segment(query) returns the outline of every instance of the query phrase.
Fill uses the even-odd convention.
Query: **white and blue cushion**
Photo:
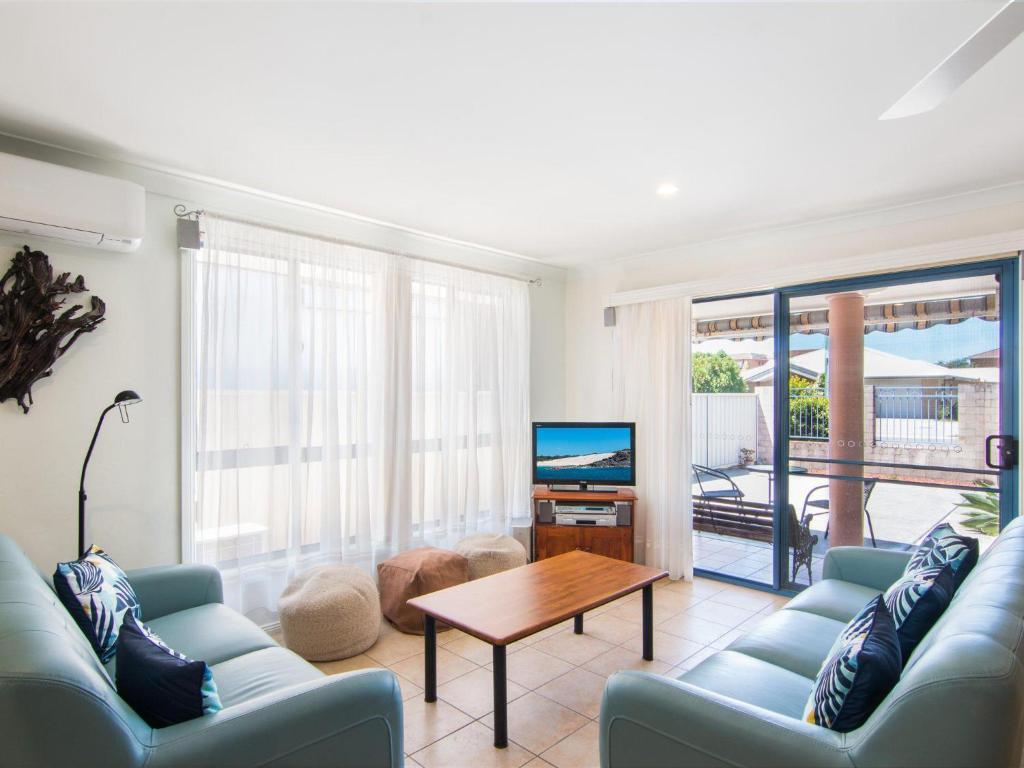
[[[170,648],[151,630],[129,614],[125,619],[117,644],[116,684],[119,695],[152,727],[161,728],[220,711],[222,706],[212,672],[204,661],[195,661]]]
[[[917,646],[949,605],[954,591],[953,568],[948,564],[920,568],[904,576],[885,592],[884,600],[896,626],[901,652],[902,661],[904,666]]]
[[[57,594],[82,631],[89,639],[100,660],[105,663],[113,657],[121,624],[127,612],[140,618],[141,609],[135,593],[125,573],[108,554],[94,545],[78,560],[58,564],[52,580]]]
[[[921,569],[945,565],[950,565],[953,577],[953,591],[956,591],[977,563],[979,556],[979,544],[976,538],[960,535],[947,523],[942,523],[931,530],[907,564],[903,575],[908,576]]]
[[[882,595],[871,600],[847,625],[836,640],[817,675],[814,687],[806,703],[803,717],[806,722],[841,732],[847,732],[860,727],[899,680],[902,668],[899,643],[894,622],[886,607]]]

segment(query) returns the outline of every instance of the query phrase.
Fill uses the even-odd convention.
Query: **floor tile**
[[[395,673],[396,679],[398,680],[403,701],[405,701],[416,696],[422,696],[423,692],[423,688],[410,680],[399,674]]]
[[[712,646],[708,646],[684,660],[677,666],[681,670],[678,674],[693,668],[710,656],[720,652]]]
[[[618,617],[610,613],[606,613],[592,618],[588,613],[584,620],[584,633],[613,645],[617,645],[622,643],[641,632],[642,626]]]
[[[410,699],[404,703],[404,724],[405,750],[412,755],[425,747],[472,722],[473,718],[442,700],[427,704],[421,697]]]
[[[405,768],[424,768],[415,759],[409,756],[406,756],[404,762]]]
[[[669,666],[674,666],[686,658],[703,649],[705,644],[700,643],[659,630],[654,630],[653,642],[654,658],[664,662]],[[643,656],[642,634],[632,638],[621,645],[637,656]]]
[[[597,768],[600,762],[599,753],[599,725],[594,722],[590,722],[581,728],[544,752],[542,757],[557,768]]]
[[[573,666],[562,660],[548,654],[540,652],[533,647],[527,647],[515,653],[507,655],[506,668],[507,679],[516,683],[528,689],[532,690],[561,675],[571,670]],[[491,665],[486,666],[489,670]]]
[[[719,603],[709,600],[693,606],[684,611],[685,615],[698,617],[719,624],[724,625],[731,629],[752,617],[756,612]]]
[[[401,633],[389,627],[388,629],[382,629],[381,635],[373,646],[364,653],[383,665],[389,666],[397,662],[424,651],[424,640],[422,636]]]
[[[720,592],[706,599],[710,602],[733,606],[755,612],[774,604],[771,594],[747,589],[725,589]]]
[[[537,693],[577,712],[591,719],[599,716],[602,697],[606,680],[605,676],[596,674],[581,668],[576,668],[536,689]]]
[[[539,757],[535,757],[535,758],[525,765],[524,768],[555,768],[551,764]]]
[[[425,768],[454,768],[458,766],[464,766],[468,768],[519,768],[533,759],[534,755],[511,740],[506,748],[496,749],[493,745],[494,734],[491,729],[478,722],[473,722],[415,753],[413,758]]]
[[[643,660],[640,654],[623,646],[618,646],[584,664],[582,668],[600,675],[607,676],[617,671],[627,669],[635,669],[660,674],[669,669],[670,665],[657,659],[650,661]]]
[[[709,644],[731,630],[731,627],[709,621],[699,617],[689,615],[684,613],[677,617],[658,624],[657,629],[703,644]]]
[[[490,644],[464,633],[460,633],[461,636],[454,639],[444,646],[446,650],[468,659],[474,663],[482,666],[492,661],[493,648]]]
[[[339,674],[356,670],[370,668],[379,668],[383,666],[382,664],[364,654],[360,654],[349,658],[335,661],[319,662],[314,662],[314,664],[322,673],[330,675]]]
[[[508,705],[508,738],[534,753],[538,754],[549,748],[587,723],[588,719],[570,709],[537,694],[531,692]],[[484,717],[481,721],[489,727],[493,727],[493,713]]]
[[[735,629],[723,635],[711,643],[711,647],[721,650],[726,648],[734,641],[746,634],[746,630],[740,629]]]
[[[492,672],[479,668],[439,686],[438,696],[459,709],[475,718],[479,718],[493,710],[493,679]],[[512,701],[529,692],[527,689],[510,680],[506,680],[507,701]]]
[[[439,685],[469,672],[478,667],[467,659],[449,652],[443,648],[438,648],[436,655],[436,680]],[[407,678],[419,686],[423,688],[425,675],[424,663],[425,655],[421,653],[391,665],[390,668],[397,673]]]
[[[555,656],[574,665],[579,665],[609,650],[614,645],[584,633],[578,635],[571,629],[562,632],[539,641],[532,646],[533,649]]]

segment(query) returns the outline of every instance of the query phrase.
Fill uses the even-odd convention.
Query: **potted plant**
[[[996,537],[999,531],[999,504],[998,495],[989,481],[983,480],[975,480],[975,484],[984,490],[976,492],[962,492],[961,496],[963,500],[955,506],[966,509],[962,522],[965,527],[982,534]]]
[[[753,464],[755,460],[755,450],[750,448],[740,448],[740,462],[742,466],[747,466]]]

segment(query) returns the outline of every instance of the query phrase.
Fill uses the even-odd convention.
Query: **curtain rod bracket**
[[[205,213],[202,209],[189,210],[187,206],[182,204],[176,204],[173,209],[174,214],[179,218],[192,220],[196,220]]]

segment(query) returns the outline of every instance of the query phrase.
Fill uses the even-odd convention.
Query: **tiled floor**
[[[607,676],[620,669],[641,669],[672,676],[679,675],[779,608],[786,598],[699,578],[694,583],[661,581],[656,585],[654,602],[655,618],[654,662],[641,660],[641,609],[639,593],[586,614],[583,636],[573,634],[571,620],[512,645],[507,658],[509,748],[497,751],[492,745],[491,648],[486,644],[454,629],[438,634],[438,702],[429,705],[423,701],[423,637],[400,634],[385,622],[378,642],[364,654],[344,661],[318,664],[323,671],[333,674],[368,667],[387,667],[396,673],[402,688],[404,703],[406,764],[414,768],[515,768],[519,766],[569,768],[598,766],[598,719],[602,692]]]

